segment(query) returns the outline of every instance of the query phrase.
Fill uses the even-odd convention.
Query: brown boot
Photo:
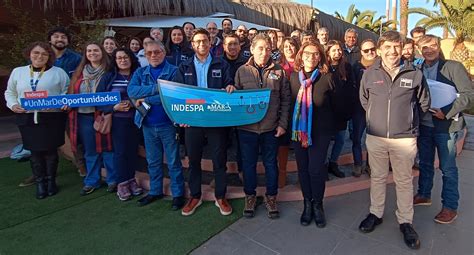
[[[276,196],[270,196],[266,195],[265,198],[264,202],[267,209],[267,215],[270,219],[274,219],[279,218],[279,211],[277,207]]]
[[[432,203],[431,199],[422,197],[418,194],[414,196],[413,201],[413,205],[416,206],[430,206]]]
[[[455,210],[451,210],[443,207],[440,213],[439,213],[435,216],[434,221],[441,224],[449,224],[453,222],[457,217],[457,213]]]

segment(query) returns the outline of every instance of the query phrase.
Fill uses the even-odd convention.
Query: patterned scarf
[[[315,69],[309,79],[306,79],[304,72],[302,71],[299,72],[299,79],[301,86],[298,92],[293,115],[292,126],[292,141],[300,141],[303,148],[306,148],[312,145],[311,135],[313,106],[312,93],[313,83],[319,75],[319,70]]]
[[[83,70],[83,80],[84,84],[86,87],[86,91],[89,93],[95,93],[97,87],[100,80],[100,79],[105,72],[104,68],[101,65],[97,68],[92,67],[90,64],[86,64]]]

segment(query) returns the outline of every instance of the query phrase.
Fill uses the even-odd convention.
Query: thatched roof
[[[124,16],[135,16],[155,14],[165,15],[188,16],[206,16],[216,12],[221,12],[234,14],[235,18],[272,27],[280,28],[287,33],[296,28],[304,30],[310,28],[312,10],[310,6],[294,3],[287,0],[272,0],[268,1],[248,0],[136,0],[84,0],[80,1],[74,0],[43,0],[43,6],[45,10],[60,8],[64,9],[77,8],[86,9],[91,13],[103,12],[112,13],[120,13]],[[331,37],[342,39],[341,34],[349,27],[353,27],[358,30],[362,38],[373,37],[377,35],[340,20],[330,15],[325,14],[321,12],[316,16],[320,25],[328,27],[331,32]],[[318,26],[317,22],[312,28],[313,29]]]

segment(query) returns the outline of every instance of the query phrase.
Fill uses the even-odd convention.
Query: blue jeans
[[[176,136],[176,127],[169,125],[155,127],[151,127],[144,125],[143,130],[146,152],[146,157],[148,164],[148,170],[150,178],[150,188],[149,195],[159,195],[163,194],[163,154],[167,155],[166,156],[170,179],[171,179],[171,191],[173,197],[179,197],[184,195],[184,180],[181,161],[179,154],[179,142]]]
[[[450,133],[438,133],[434,131],[434,128],[420,125],[420,135],[418,138],[418,144],[420,161],[419,165],[420,173],[418,183],[418,195],[424,198],[431,198],[431,192],[433,185],[435,153],[435,148],[438,153],[439,163],[439,167],[442,173],[442,177],[443,183],[441,195],[443,207],[453,210],[457,210],[459,198],[458,183],[458,169],[456,165],[456,141],[458,136],[458,132]]]
[[[334,144],[332,148],[331,154],[329,160],[329,162],[337,162],[338,159],[343,149],[345,140],[346,130],[345,128],[344,130],[336,132]]]
[[[121,183],[129,180],[135,177],[135,172],[137,167],[137,163],[139,138],[139,130],[134,123],[133,118],[115,117],[114,115],[112,122],[113,123],[111,133],[112,133],[114,154],[114,164],[116,168],[117,172],[117,183]]]
[[[242,164],[244,183],[244,191],[246,195],[256,195],[257,181],[257,174],[256,170],[258,158],[259,148],[260,148],[263,163],[265,167],[266,189],[266,195],[273,196],[278,194],[278,177],[277,154],[279,144],[279,140],[275,135],[275,131],[268,132],[259,134],[243,130],[239,130],[239,138],[242,160]]]
[[[352,147],[352,151],[353,155],[354,165],[361,166],[362,164],[362,138],[364,131],[366,127],[366,122],[365,111],[355,111],[352,116],[352,124],[353,128],[352,143],[353,141]]]
[[[117,184],[117,174],[113,162],[114,152],[107,152],[97,153],[95,135],[96,137],[96,132],[93,127],[94,119],[94,115],[84,114],[78,114],[78,140],[84,145],[84,156],[86,165],[87,173],[86,177],[84,179],[84,185],[97,188],[101,186],[100,179],[101,181],[101,170],[103,164],[107,171],[106,184]]]

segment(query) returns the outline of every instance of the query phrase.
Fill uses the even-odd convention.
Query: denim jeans
[[[329,160],[329,162],[337,162],[340,155],[343,149],[345,140],[346,130],[345,128],[344,130],[338,131],[335,136],[335,140],[332,148],[331,153]]]
[[[443,183],[441,195],[443,207],[453,210],[457,210],[459,198],[458,183],[458,169],[456,165],[456,141],[458,137],[458,132],[450,133],[438,133],[434,131],[434,128],[422,125],[420,125],[420,134],[418,138],[419,157],[420,159],[419,165],[420,173],[418,183],[418,195],[424,198],[431,198],[431,191],[433,186],[435,153],[435,148],[438,153],[439,163],[439,167],[442,173],[442,177]]]
[[[151,127],[144,125],[143,130],[146,152],[146,157],[148,164],[148,170],[150,178],[150,188],[149,195],[159,195],[163,194],[163,154],[167,155],[166,156],[171,185],[170,185],[173,198],[174,197],[179,197],[184,195],[184,180],[181,161],[179,154],[179,142],[176,136],[176,128],[172,125],[168,125],[155,127]]]
[[[355,111],[352,116],[352,124],[353,128],[352,143],[353,141],[352,147],[352,151],[353,155],[354,165],[361,166],[362,164],[362,138],[366,125],[365,111]]]
[[[135,177],[135,173],[137,166],[138,153],[139,135],[139,130],[134,123],[133,118],[115,117],[114,115],[112,122],[113,123],[111,132],[112,134],[114,154],[114,164],[116,168],[117,174],[117,183],[121,183],[129,180]]]
[[[263,164],[265,168],[266,188],[266,195],[273,196],[278,194],[278,177],[277,154],[279,144],[279,140],[275,135],[275,131],[268,132],[259,134],[243,130],[239,130],[239,138],[242,160],[242,164],[244,183],[244,191],[246,195],[256,195],[257,181],[257,173],[256,169],[257,165],[259,149],[260,147]]]
[[[96,132],[93,127],[94,119],[94,115],[84,114],[78,114],[78,140],[83,144],[84,148],[84,156],[86,163],[87,174],[84,180],[84,185],[97,188],[101,186],[101,169],[104,164],[107,171],[106,183],[110,185],[111,184],[117,183],[117,176],[115,168],[113,162],[113,152],[107,152],[97,153],[96,148],[96,139],[95,141]]]

